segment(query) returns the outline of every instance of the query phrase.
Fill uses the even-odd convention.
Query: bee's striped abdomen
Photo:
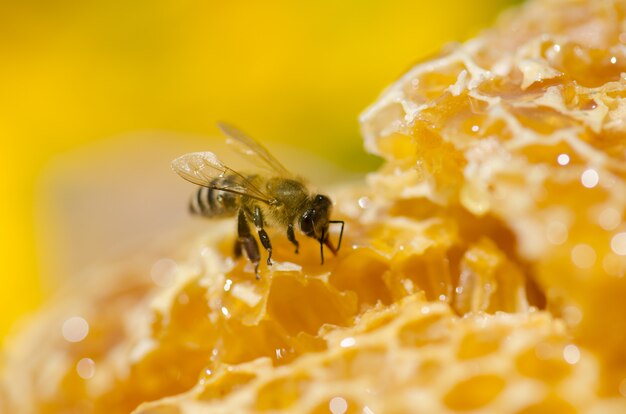
[[[228,188],[233,186],[230,182],[233,179],[227,176],[215,179],[212,183],[212,187],[200,187],[190,200],[189,208],[191,213],[209,217],[229,216],[233,215],[238,211],[240,196],[236,194],[220,190],[216,188]]]

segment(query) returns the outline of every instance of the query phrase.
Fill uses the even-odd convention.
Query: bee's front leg
[[[268,256],[267,263],[269,267],[272,263],[271,260],[272,252],[272,248],[271,243],[269,237],[264,229],[263,218],[261,210],[258,206],[254,206],[253,219],[255,225],[261,242],[263,246],[268,252]]]
[[[243,209],[240,209],[238,215],[238,240],[239,248],[236,247],[236,251],[244,250],[248,258],[255,266],[255,275],[257,279],[260,279],[258,272],[260,257],[259,248],[255,238],[251,234],[250,228]]]
[[[287,237],[290,242],[295,245],[295,253],[298,254],[299,250],[299,244],[295,237],[293,223],[290,223],[287,228]]]

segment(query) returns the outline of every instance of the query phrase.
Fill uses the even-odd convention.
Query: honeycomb
[[[95,270],[82,286],[72,286],[11,341],[2,355],[1,413],[116,413],[155,414],[269,412],[320,413],[612,413],[626,413],[626,227],[622,221],[626,202],[626,76],[626,1],[536,0],[503,15],[494,28],[465,43],[450,46],[430,60],[419,63],[383,93],[360,117],[366,149],[386,162],[361,185],[346,184],[333,190],[336,218],[346,220],[343,249],[321,266],[317,243],[303,239],[298,257],[279,228],[270,233],[274,247],[274,266],[261,266],[258,282],[249,263],[231,258],[235,224],[231,221],[208,221],[154,251]]]

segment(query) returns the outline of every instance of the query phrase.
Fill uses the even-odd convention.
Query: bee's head
[[[313,197],[309,204],[309,207],[305,211],[300,218],[300,230],[307,236],[323,242],[324,238],[328,236],[329,217],[332,209],[332,201],[326,196],[317,194]]]
[[[337,250],[329,240],[329,225],[332,221],[328,220],[332,211],[332,203],[328,196],[318,194],[313,197],[308,207],[302,215],[299,223],[301,231],[307,236],[316,239],[320,244],[321,258],[323,264],[323,245],[326,245],[335,255]]]

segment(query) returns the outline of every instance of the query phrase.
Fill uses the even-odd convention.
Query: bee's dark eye
[[[332,204],[329,198],[326,196],[317,194],[313,197],[309,207],[302,215],[300,219],[300,228],[305,235],[317,239],[323,238],[328,226],[328,218]]]
[[[300,227],[303,233],[307,235],[311,235],[314,233],[313,218],[315,211],[311,209],[305,212],[301,218],[300,223]]]

